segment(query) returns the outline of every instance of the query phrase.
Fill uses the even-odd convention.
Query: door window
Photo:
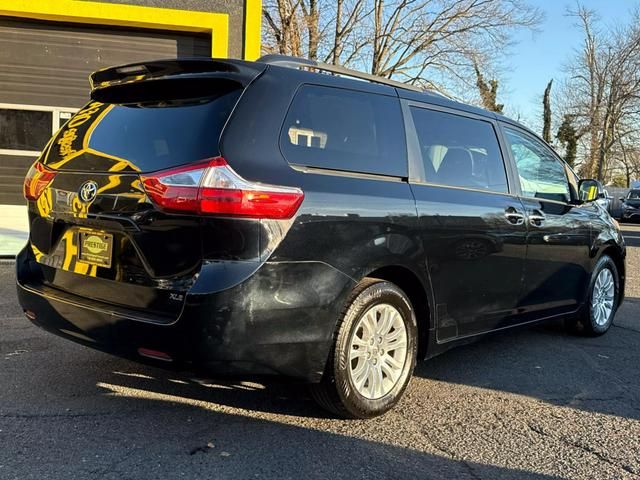
[[[508,191],[507,179],[503,160],[494,128],[490,122],[424,108],[410,107],[421,151],[425,179],[428,183],[485,190],[504,193]]]
[[[535,198],[539,198],[564,202],[568,202],[571,198],[569,186],[563,165],[555,156],[552,151],[541,142],[530,136],[519,131],[506,127],[505,133],[515,161],[520,182],[523,196]]]
[[[305,85],[297,93],[287,115],[280,141],[283,153],[289,163],[322,168],[405,177],[407,173],[406,148],[401,110],[398,98],[375,94],[322,86]]]

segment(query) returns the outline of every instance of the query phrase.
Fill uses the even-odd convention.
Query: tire
[[[404,292],[394,284],[379,279],[365,278],[355,287],[346,304],[337,327],[337,332],[321,383],[311,385],[311,395],[321,407],[341,417],[363,419],[378,416],[390,410],[398,401],[409,383],[415,365],[417,353],[417,326],[414,310],[410,301]],[[407,341],[403,351],[402,344],[403,338]],[[384,334],[387,325],[391,330]]]
[[[607,332],[612,324],[616,312],[619,304],[619,295],[620,291],[619,278],[619,274],[614,261],[607,255],[603,255],[597,262],[592,274],[585,299],[585,303],[575,318],[571,319],[566,323],[570,331],[583,334],[589,336],[598,336]],[[601,295],[600,298],[607,299],[611,296],[610,305],[610,310],[603,315],[594,304],[594,291],[600,291]],[[604,280],[608,278],[606,271],[610,273],[613,286],[613,293],[608,295],[602,294],[601,288]]]

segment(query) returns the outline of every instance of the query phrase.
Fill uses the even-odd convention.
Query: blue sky
[[[567,7],[575,7],[575,0],[529,0],[530,4],[537,6],[545,12],[545,19],[537,32],[521,31],[513,38],[517,43],[512,47],[508,60],[509,67],[501,74],[503,89],[499,94],[499,101],[506,104],[506,113],[512,117],[519,113],[524,123],[537,130],[542,121],[538,119],[542,112],[541,99],[545,86],[550,79],[554,77],[554,85],[560,81],[563,76],[563,67],[571,57],[574,49],[581,45],[581,32],[575,25],[576,18],[566,17]],[[639,0],[581,0],[581,4],[598,12],[604,23],[608,24],[627,21],[629,12],[635,5],[640,4]]]

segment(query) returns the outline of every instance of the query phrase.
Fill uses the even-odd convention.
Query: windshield
[[[634,190],[630,191],[627,198],[630,199],[640,199],[640,190]]]

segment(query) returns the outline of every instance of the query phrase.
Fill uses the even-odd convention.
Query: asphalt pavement
[[[265,478],[532,479],[564,478],[587,479],[640,479],[640,226],[623,226],[629,247],[627,298],[607,335],[595,339],[567,335],[556,323],[495,335],[420,364],[402,402],[386,416],[368,421],[347,421],[330,418],[311,401],[304,387],[277,379],[264,384],[203,379],[143,366],[84,348],[41,331],[26,321],[16,301],[12,264],[0,264],[0,479],[152,479],[177,478],[246,479]]]

